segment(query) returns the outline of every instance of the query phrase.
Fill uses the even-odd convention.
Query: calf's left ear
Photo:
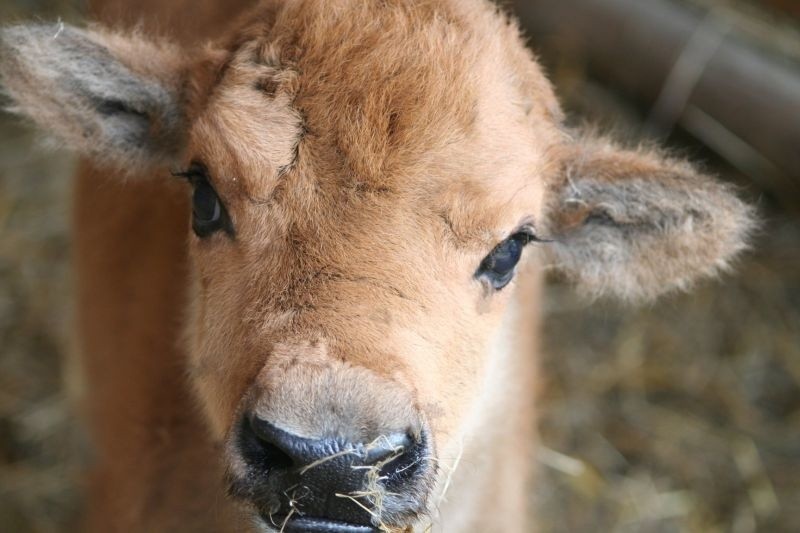
[[[687,162],[667,158],[654,151],[621,149],[608,140],[596,138],[577,141],[568,147],[564,160],[563,172],[553,184],[548,209],[548,229],[553,239],[549,252],[553,267],[576,284],[580,291],[593,297],[609,295],[632,301],[647,300],[667,291],[688,288],[696,278],[712,275],[726,268],[733,257],[747,246],[747,240],[755,225],[754,210],[735,196],[731,187],[700,173]]]

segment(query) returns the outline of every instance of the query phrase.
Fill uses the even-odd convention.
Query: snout
[[[229,439],[228,452],[232,462],[230,471],[232,495],[248,504],[267,528],[289,532],[363,533],[378,531],[378,526],[404,528],[423,515],[434,473],[430,436],[406,393],[400,387],[363,369],[330,366],[274,370],[281,378],[262,380],[256,399],[244,410]]]
[[[426,439],[424,434],[415,436],[405,433],[383,435],[370,442],[351,442],[338,438],[307,438],[285,431],[274,423],[251,414],[242,421],[239,437],[240,455],[251,471],[248,489],[263,519],[270,525],[280,528],[285,524],[284,531],[319,531],[343,533],[373,531],[374,521],[389,496],[407,503],[413,500],[427,464]],[[401,511],[395,501],[393,512]]]

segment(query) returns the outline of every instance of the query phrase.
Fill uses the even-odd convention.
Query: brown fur
[[[541,268],[548,260],[588,292],[640,299],[687,286],[695,276],[716,272],[742,247],[753,217],[729,191],[686,165],[646,151],[623,151],[604,139],[570,138],[561,125],[561,112],[550,87],[509,19],[484,1],[391,0],[382,2],[300,0],[262,3],[221,33],[213,33],[211,19],[201,33],[215,40],[207,47],[185,34],[165,47],[144,41],[146,33],[71,32],[120,64],[108,83],[117,88],[116,72],[137,76],[134,100],[141,101],[156,140],[165,116],[180,117],[182,145],[166,155],[174,162],[202,161],[233,222],[236,236],[186,237],[187,205],[179,184],[135,175],[125,185],[101,177],[102,171],[86,165],[78,178],[76,217],[80,323],[89,389],[87,405],[98,451],[91,516],[94,530],[240,530],[248,512],[235,510],[223,497],[222,468],[235,478],[244,474],[231,435],[244,410],[251,410],[306,438],[334,434],[365,443],[395,431],[431,431],[435,468],[418,496],[423,505],[414,517],[394,513],[391,494],[381,500],[380,521],[392,527],[424,527],[431,521],[447,531],[527,531],[526,496],[534,418],[536,302]],[[39,30],[4,33],[0,76],[21,112],[41,122],[59,108],[33,87],[58,83],[60,41],[42,41]],[[107,118],[82,102],[99,95],[57,87],[101,133],[90,148],[69,124],[52,131],[77,148],[118,165],[162,165],[169,142],[149,152],[121,144]],[[473,275],[484,256],[525,223],[556,242],[526,252],[516,283],[497,293]],[[139,125],[123,114],[122,129]]]

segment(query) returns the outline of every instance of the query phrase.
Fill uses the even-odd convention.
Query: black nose
[[[423,469],[427,467],[426,445],[424,434],[416,438],[405,431],[382,435],[368,442],[353,442],[340,438],[307,438],[289,432],[270,422],[252,415],[244,417],[239,437],[240,454],[247,466],[248,478],[244,483],[246,494],[238,493],[255,503],[263,518],[286,531],[292,531],[302,523],[302,530],[350,533],[372,532],[373,517],[382,509],[375,509],[387,494],[401,495],[406,491],[411,491]]]

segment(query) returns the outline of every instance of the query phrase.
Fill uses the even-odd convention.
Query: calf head
[[[639,300],[688,285],[699,276],[717,273],[742,246],[752,221],[750,210],[723,185],[655,151],[622,149],[607,140],[567,130],[551,88],[509,19],[485,2],[330,2],[311,0],[261,5],[223,41],[192,50],[140,35],[41,25],[9,27],[1,33],[0,75],[17,112],[29,116],[57,138],[94,158],[121,169],[149,169],[169,180],[166,168],[187,181],[187,199],[193,207],[187,242],[192,264],[185,339],[191,380],[214,436],[223,440],[232,491],[269,526],[343,532],[410,527],[430,514],[431,495],[449,472],[444,462],[468,435],[497,337],[505,335],[524,264],[539,263],[561,272],[587,293]]]

